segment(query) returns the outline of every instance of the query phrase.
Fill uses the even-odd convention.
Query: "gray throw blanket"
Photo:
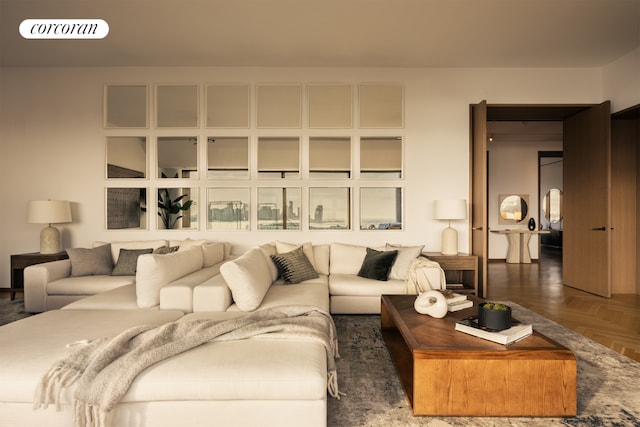
[[[281,306],[256,311],[242,317],[222,321],[204,320],[173,322],[158,326],[139,326],[131,328],[112,338],[101,338],[85,343],[76,351],[54,364],[41,380],[37,388],[34,401],[34,410],[54,403],[60,411],[60,395],[63,390],[77,383],[74,395],[75,426],[107,426],[107,417],[112,409],[123,397],[138,374],[151,365],[206,343],[214,341],[228,341],[252,338],[290,338],[319,341],[325,346],[328,372],[328,392],[334,397],[339,399],[335,359],[339,357],[335,325],[329,313],[311,306]]]

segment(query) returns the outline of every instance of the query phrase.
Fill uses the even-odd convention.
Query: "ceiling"
[[[601,67],[638,48],[640,44],[640,0],[172,0],[0,0],[0,66],[240,66],[323,67]],[[28,18],[104,19],[110,26],[109,35],[103,40],[25,40],[17,33],[20,22]]]

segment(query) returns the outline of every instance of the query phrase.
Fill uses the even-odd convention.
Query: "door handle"
[[[472,227],[472,231],[482,231],[483,229],[483,227],[481,226],[479,227]]]
[[[601,226],[603,227],[592,228],[592,231],[606,231],[606,226]]]

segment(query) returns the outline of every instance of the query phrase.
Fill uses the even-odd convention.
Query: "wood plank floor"
[[[488,300],[510,300],[550,319],[630,358],[640,362],[640,295],[615,295],[611,298],[604,298],[569,287],[562,284],[561,254],[553,249],[542,249],[539,262],[529,264],[509,264],[499,261],[488,262]]]

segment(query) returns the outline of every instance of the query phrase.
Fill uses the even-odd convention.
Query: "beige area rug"
[[[512,306],[515,317],[526,323],[531,323],[536,329],[572,350],[577,357],[578,369],[578,416],[569,418],[536,418],[440,417],[413,416],[380,332],[380,317],[373,315],[338,315],[334,317],[338,330],[340,357],[337,363],[340,390],[347,394],[339,400],[328,398],[328,426],[333,427],[350,427],[427,426],[431,427],[492,426],[498,427],[527,426],[551,427],[556,426],[600,426],[635,427],[640,426],[640,364],[553,322],[514,303],[507,303]]]

